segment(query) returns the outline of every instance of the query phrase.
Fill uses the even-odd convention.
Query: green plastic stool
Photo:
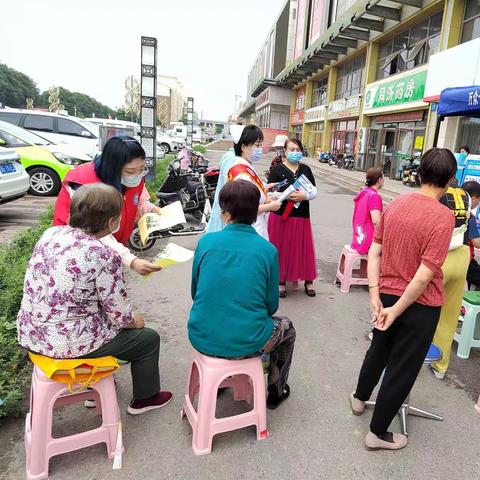
[[[462,359],[467,359],[469,358],[471,347],[480,348],[480,322],[477,323],[477,318],[480,313],[480,291],[467,291],[464,295],[462,305],[465,310],[464,318],[460,316],[459,320],[462,322],[462,327],[460,333],[455,333],[454,340],[458,343],[457,356]]]

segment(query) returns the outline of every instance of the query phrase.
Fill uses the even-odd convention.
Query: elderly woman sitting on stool
[[[206,235],[200,240],[194,257],[192,280],[192,293],[193,303],[188,324],[189,339],[193,347],[202,354],[224,358],[237,359],[257,356],[270,352],[269,381],[267,407],[273,409],[289,396],[290,390],[287,384],[296,334],[292,323],[288,318],[274,316],[279,306],[278,287],[279,277],[277,252],[274,246],[258,234],[251,225],[256,221],[260,196],[259,189],[249,181],[240,180],[226,184],[221,191],[219,198],[223,221],[228,225],[223,231]]]
[[[104,184],[97,183],[83,186],[76,191],[71,199],[69,225],[52,227],[46,230],[34,249],[25,276],[23,298],[17,320],[18,342],[31,352],[58,359],[89,358],[111,356],[130,362],[133,385],[133,398],[126,411],[131,414],[138,414],[167,405],[172,400],[172,393],[160,390],[159,361],[160,338],[156,330],[145,328],[143,317],[134,314],[127,297],[120,254],[99,240],[104,237],[117,231],[123,206],[123,195],[114,188]]]

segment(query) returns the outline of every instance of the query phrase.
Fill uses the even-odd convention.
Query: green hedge
[[[206,152],[206,147],[202,145],[198,144],[197,145],[193,145],[192,149],[200,153],[205,154]]]
[[[155,201],[156,197],[155,195],[158,190],[164,181],[167,174],[167,167],[170,161],[171,161],[176,157],[172,154],[170,154],[165,156],[165,158],[157,161],[156,168],[156,175],[155,179],[147,183],[146,187],[151,196],[153,201]]]
[[[0,407],[0,418],[12,414],[18,414],[21,410],[21,401],[25,385],[29,380],[29,365],[25,351],[17,342],[16,319],[22,298],[24,277],[27,265],[34,247],[45,230],[52,224],[53,208],[41,216],[40,224],[35,228],[20,233],[12,242],[0,245],[0,303],[1,307],[0,316],[0,399],[4,402]]]

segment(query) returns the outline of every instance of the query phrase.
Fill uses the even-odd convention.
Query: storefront
[[[302,141],[302,137],[304,121],[304,111],[298,111],[291,114],[290,125],[291,123],[291,131],[294,137]]]
[[[423,152],[425,137],[428,104],[423,102],[427,72],[427,67],[423,66],[397,75],[392,79],[381,80],[367,86],[365,95],[364,114],[371,117],[371,124],[368,133],[365,167],[379,166],[383,168],[384,174],[391,178],[400,179],[403,167],[408,159]]]
[[[315,155],[317,149],[320,149],[323,143],[324,125],[326,110],[326,105],[321,105],[309,109],[305,111],[304,122],[307,127],[308,135],[306,141],[311,156]]]
[[[290,116],[290,122],[291,128],[290,130],[293,136],[301,141],[303,141],[302,137],[304,120],[305,108],[305,98],[306,90],[304,86],[295,92],[295,110]]]
[[[329,103],[328,108],[328,118],[332,123],[331,151],[337,153],[348,155],[354,155],[357,140],[358,124],[358,119],[360,112],[361,96],[355,96],[347,99],[340,99]]]

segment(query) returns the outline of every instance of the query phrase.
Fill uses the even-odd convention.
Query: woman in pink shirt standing
[[[379,222],[383,208],[382,199],[378,192],[384,185],[384,179],[382,170],[378,167],[373,167],[368,170],[366,176],[365,188],[355,197],[354,202],[355,204],[352,224],[353,232],[351,247],[361,254],[367,254],[372,243],[375,225]]]

